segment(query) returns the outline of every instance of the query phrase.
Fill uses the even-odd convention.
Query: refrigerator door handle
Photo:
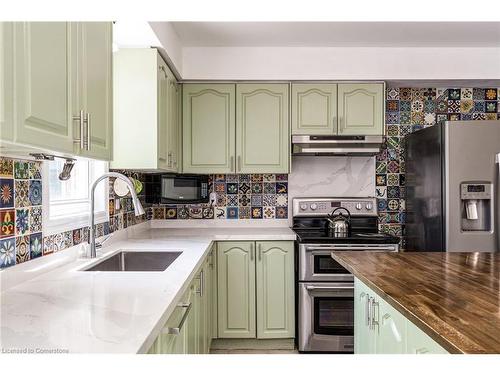
[[[495,237],[497,246],[497,252],[500,252],[500,153],[497,153],[495,159],[497,167],[496,176],[496,186],[494,186],[495,190],[495,198],[494,196],[495,201],[494,203],[496,207],[495,213],[493,218],[495,225],[494,229],[495,233]]]

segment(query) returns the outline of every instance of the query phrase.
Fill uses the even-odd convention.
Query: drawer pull
[[[179,327],[167,327],[163,330],[163,334],[164,333],[175,335],[179,335],[182,328],[188,316],[191,309],[192,305],[191,303],[182,303],[178,305],[177,306],[177,307],[184,308],[186,309],[178,326]]]

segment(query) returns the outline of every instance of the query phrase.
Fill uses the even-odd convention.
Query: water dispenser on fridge
[[[482,232],[492,232],[493,210],[492,198],[493,194],[493,184],[489,182],[472,182],[462,182],[460,186],[462,206],[461,225],[461,230],[465,232],[471,231]]]

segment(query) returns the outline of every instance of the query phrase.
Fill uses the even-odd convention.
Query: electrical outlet
[[[211,192],[209,198],[209,202],[211,205],[215,205],[216,199],[216,194],[215,192]]]

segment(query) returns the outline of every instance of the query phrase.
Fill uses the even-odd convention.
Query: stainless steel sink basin
[[[165,270],[173,263],[175,259],[179,257],[182,252],[173,252],[136,251],[121,251],[116,254],[83,271],[127,272],[125,271],[145,272],[160,272]]]

